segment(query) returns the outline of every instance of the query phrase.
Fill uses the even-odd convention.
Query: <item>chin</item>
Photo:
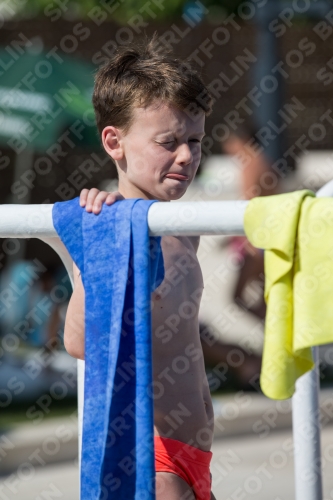
[[[172,200],[177,200],[181,198],[186,193],[186,189],[181,189],[183,190],[172,190],[172,191],[167,193],[165,198],[171,201]]]
[[[171,196],[170,199],[175,200],[177,200],[181,198],[186,192],[186,190],[185,190],[180,193],[176,193]]]
[[[162,186],[165,188],[163,189],[159,189],[155,194],[155,199],[157,199],[161,201],[168,201],[177,200],[181,198],[186,193],[188,186],[176,187]]]

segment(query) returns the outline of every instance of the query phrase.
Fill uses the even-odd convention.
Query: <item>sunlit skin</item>
[[[199,243],[199,237],[185,237],[163,236],[161,240],[165,270],[165,280],[152,294],[152,321],[153,377],[161,391],[154,398],[154,434],[167,437],[187,443],[204,451],[210,451],[213,432],[213,409],[205,369],[199,333],[198,315],[203,286],[203,278],[196,254]],[[80,202],[88,211],[98,214],[104,202],[110,205],[115,201],[125,198],[155,199],[164,202],[181,198],[194,178],[200,162],[201,150],[201,141],[204,135],[205,113],[194,121],[184,112],[166,104],[134,109],[134,122],[126,134],[116,127],[106,126],[102,133],[102,140],[105,150],[116,162],[119,178],[119,192],[109,193],[95,189],[81,191]],[[65,343],[67,351],[73,356],[84,360],[84,291],[79,271],[74,264],[75,288],[68,307],[65,326]],[[157,493],[157,500],[185,498],[191,500],[195,498],[191,489],[179,476],[165,472],[158,472],[156,476],[157,485],[168,484],[166,491]],[[177,424],[171,416],[175,410],[183,410],[183,415]],[[183,179],[170,178],[174,173],[187,177]]]
[[[201,141],[204,135],[204,114],[195,122],[183,112],[165,104],[157,104],[144,108],[134,108],[134,121],[127,134],[123,134],[119,129],[111,126],[105,127],[102,133],[102,139],[105,150],[117,163],[119,179],[119,191],[125,198],[136,197],[164,201],[177,200],[183,195],[195,176],[200,162],[201,152]],[[186,176],[188,180],[176,180],[167,177],[167,174],[178,173]]]

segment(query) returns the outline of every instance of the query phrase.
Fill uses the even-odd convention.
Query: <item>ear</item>
[[[102,142],[105,150],[113,159],[117,161],[121,160],[124,156],[124,152],[121,137],[121,133],[119,129],[112,126],[108,126],[103,129],[101,136]]]

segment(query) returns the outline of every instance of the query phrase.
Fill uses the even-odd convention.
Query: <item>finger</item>
[[[95,199],[93,203],[93,212],[96,214],[100,212],[102,208],[103,203],[106,199],[108,195],[108,192],[104,191],[100,191],[102,192],[99,192]]]
[[[99,193],[100,192],[97,188],[93,188],[89,190],[87,197],[86,205],[86,209],[87,211],[91,211],[96,197]]]
[[[109,195],[106,201],[106,203],[108,203],[109,205],[110,202],[113,203],[116,201],[123,200],[124,198],[122,194],[121,196],[121,193],[117,191],[118,192],[115,192],[109,193]]]
[[[118,199],[117,196],[118,193],[116,192],[111,192],[113,193],[108,193],[108,195],[105,201],[106,204],[111,205]]]
[[[81,207],[84,207],[86,203],[87,198],[89,190],[85,188],[81,190],[80,195],[79,202]]]

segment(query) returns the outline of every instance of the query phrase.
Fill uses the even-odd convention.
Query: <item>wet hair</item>
[[[172,105],[195,118],[201,110],[207,115],[211,113],[213,101],[212,97],[197,71],[191,67],[190,63],[176,58],[164,47],[159,45],[157,33],[155,32],[151,39],[145,38],[119,48],[112,58],[98,70],[95,76],[95,83],[93,95],[93,104],[95,111],[97,127],[100,134],[106,126],[111,125],[122,129],[124,133],[127,133],[133,121],[133,111],[135,107],[146,107],[154,103]]]

